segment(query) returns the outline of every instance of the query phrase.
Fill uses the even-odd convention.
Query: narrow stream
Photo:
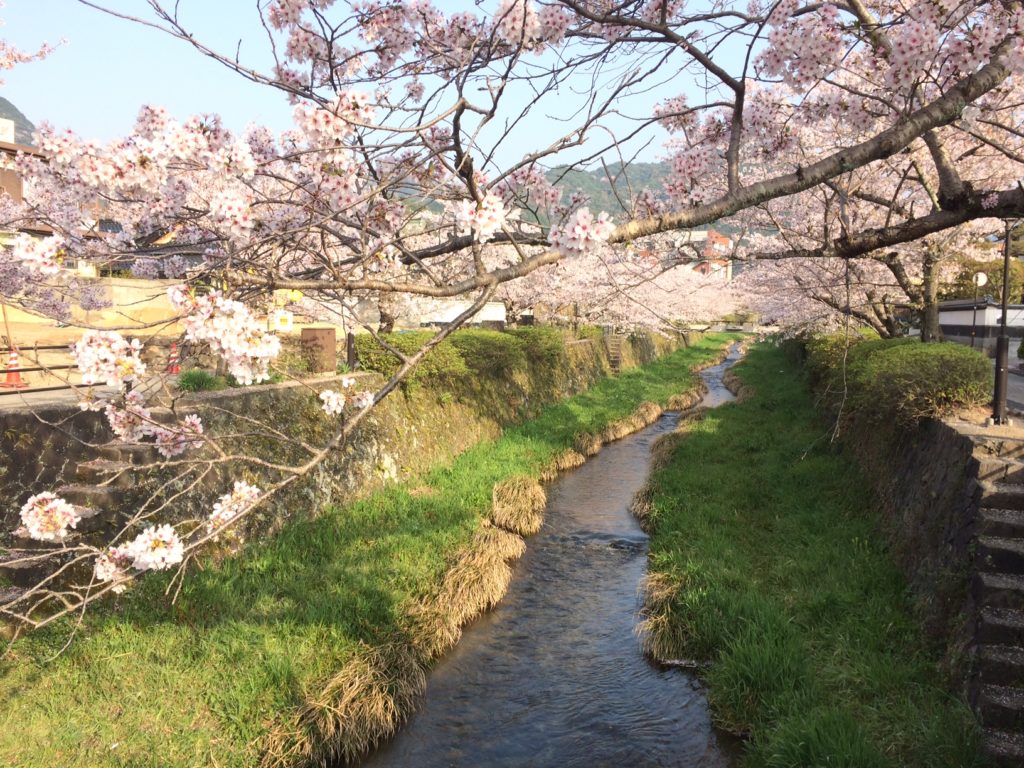
[[[544,529],[528,541],[527,552],[518,564],[510,590],[498,607],[467,628],[461,641],[431,670],[424,702],[395,738],[364,760],[363,766],[483,768],[497,766],[619,766],[633,768],[680,766],[729,766],[732,749],[712,728],[706,700],[696,679],[685,671],[661,668],[641,655],[635,631],[639,587],[646,570],[647,538],[627,508],[633,496],[647,478],[651,445],[659,436],[674,429],[679,414],[667,414],[649,428],[607,446],[583,466],[560,477],[549,487]],[[740,356],[735,347],[724,363],[701,372],[709,391],[702,404],[713,407],[733,398],[722,383],[722,375]]]

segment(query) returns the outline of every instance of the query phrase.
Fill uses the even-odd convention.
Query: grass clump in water
[[[966,703],[949,694],[937,670],[938,659],[913,615],[904,580],[881,543],[868,485],[849,459],[833,450],[801,377],[780,349],[756,345],[736,371],[752,394],[742,402],[728,404],[687,425],[685,436],[667,443],[672,448],[641,500],[651,538],[651,570],[643,624],[645,648],[658,658],[710,661],[705,677],[715,719],[730,731],[749,736],[743,765],[769,768],[808,766],[889,767],[980,766],[977,729]]]

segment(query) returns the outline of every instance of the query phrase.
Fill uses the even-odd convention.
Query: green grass
[[[759,344],[736,371],[754,396],[711,412],[676,443],[667,464],[653,476],[651,570],[679,588],[669,606],[661,637],[670,654],[713,662],[705,677],[715,718],[726,729],[750,736],[742,764],[768,768],[812,766],[957,768],[980,765],[975,724],[966,704],[948,694],[913,612],[904,581],[882,545],[867,483],[847,459],[828,444],[829,427],[818,418],[801,376],[780,350]]]
[[[165,579],[152,577],[113,607],[90,614],[69,650],[49,662],[67,637],[67,625],[26,637],[0,664],[0,766],[252,766],[258,759],[260,742],[276,715],[290,712],[345,663],[359,646],[390,640],[399,629],[403,608],[410,598],[429,593],[489,510],[492,485],[514,474],[534,475],[580,431],[597,431],[646,400],[664,401],[694,384],[690,367],[713,356],[729,336],[719,335],[646,366],[605,379],[586,392],[548,408],[537,419],[507,430],[499,440],[478,445],[411,484],[393,486],[342,509],[330,509],[315,519],[289,524],[276,539],[250,545],[241,556],[191,575],[174,606],[163,596]]]
[[[205,370],[196,368],[183,371],[179,374],[177,382],[178,389],[183,392],[191,392],[214,391],[222,390],[228,388],[228,382],[225,377],[215,375]]]

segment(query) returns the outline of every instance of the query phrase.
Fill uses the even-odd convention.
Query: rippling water
[[[651,427],[606,447],[582,467],[560,477],[549,487],[544,529],[528,541],[527,553],[518,564],[510,590],[499,606],[467,628],[461,641],[430,672],[426,696],[418,711],[392,740],[362,762],[364,766],[440,767],[513,766],[728,766],[730,751],[712,728],[706,700],[696,679],[684,671],[660,668],[641,655],[635,633],[639,586],[646,569],[647,538],[627,509],[633,495],[647,477],[651,444],[660,435],[673,429],[678,416],[668,413]],[[732,397],[721,384],[722,372],[739,357],[735,351],[725,363],[701,373],[710,390],[703,404],[714,407]]]

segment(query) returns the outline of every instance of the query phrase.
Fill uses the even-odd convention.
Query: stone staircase
[[[624,340],[624,335],[617,333],[611,333],[606,336],[609,363],[614,374],[618,374],[621,370],[622,356],[622,347]]]
[[[56,488],[52,491],[76,507],[81,519],[65,540],[65,545],[71,546],[83,542],[99,546],[110,539],[131,515],[131,493],[140,481],[138,467],[160,459],[154,445],[137,443],[110,443],[99,448],[99,458],[77,464],[72,482]],[[0,586],[0,605],[17,597],[68,562],[69,558],[51,543],[39,542],[15,532],[11,540],[0,549],[0,575],[10,582],[10,586]],[[153,420],[167,424],[175,418],[170,409],[153,409]]]
[[[971,701],[983,727],[986,752],[998,765],[1024,766],[1024,443],[1006,440],[975,438],[974,456],[980,490],[976,527],[974,573],[972,586],[976,615],[974,638],[974,674],[970,689]]]

